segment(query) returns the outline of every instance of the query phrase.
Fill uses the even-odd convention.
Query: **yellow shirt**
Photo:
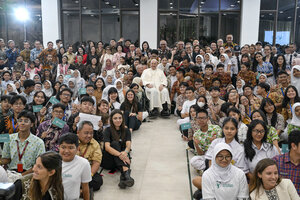
[[[94,139],[92,138],[91,142],[88,144],[82,144],[79,139],[79,149],[77,153],[77,155],[78,155],[87,159],[90,163],[91,164],[95,161],[101,163],[102,159],[102,151],[101,151],[99,143]]]

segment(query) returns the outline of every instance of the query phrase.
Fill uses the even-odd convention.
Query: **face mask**
[[[206,104],[202,102],[197,102],[197,105],[201,108]]]

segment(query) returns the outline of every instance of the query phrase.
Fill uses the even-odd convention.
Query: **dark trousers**
[[[173,101],[171,103],[171,114],[174,114],[175,113],[176,103],[177,102]]]
[[[101,165],[104,169],[110,170],[117,169],[121,171],[122,171],[123,168],[121,167],[125,166],[129,168],[130,167],[129,165],[124,163],[118,156],[114,156],[107,152],[108,151],[103,151],[103,156],[102,160]],[[120,152],[124,150],[125,149],[121,149],[121,145],[120,143],[116,141],[112,141],[110,144],[111,147]]]
[[[101,175],[99,173],[95,173],[92,178],[92,181],[89,182],[89,187],[94,189],[92,190],[94,191],[98,191],[102,185],[103,184],[103,180]]]
[[[141,121],[136,118],[138,117],[134,116],[129,116],[129,112],[127,111],[125,111],[124,114],[124,118],[126,126],[130,129],[134,130],[138,130],[141,124]]]

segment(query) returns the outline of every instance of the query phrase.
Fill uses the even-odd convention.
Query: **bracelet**
[[[128,155],[129,152],[129,150],[128,152],[125,148],[125,151]]]

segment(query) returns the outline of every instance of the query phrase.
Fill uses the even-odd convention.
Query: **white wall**
[[[55,46],[55,40],[60,39],[61,35],[60,24],[60,15],[59,0],[43,0],[41,1],[42,19],[43,39],[43,43],[45,48],[47,47],[47,43],[48,41],[52,41]]]
[[[243,0],[242,2],[241,17],[241,28],[240,43],[242,47],[245,44],[255,44],[258,40],[259,29],[260,9],[261,0]]]
[[[157,48],[157,43],[158,37],[157,39],[158,24],[157,26],[158,20],[158,0],[140,0],[140,45],[141,45],[143,41],[148,41],[150,48]]]

